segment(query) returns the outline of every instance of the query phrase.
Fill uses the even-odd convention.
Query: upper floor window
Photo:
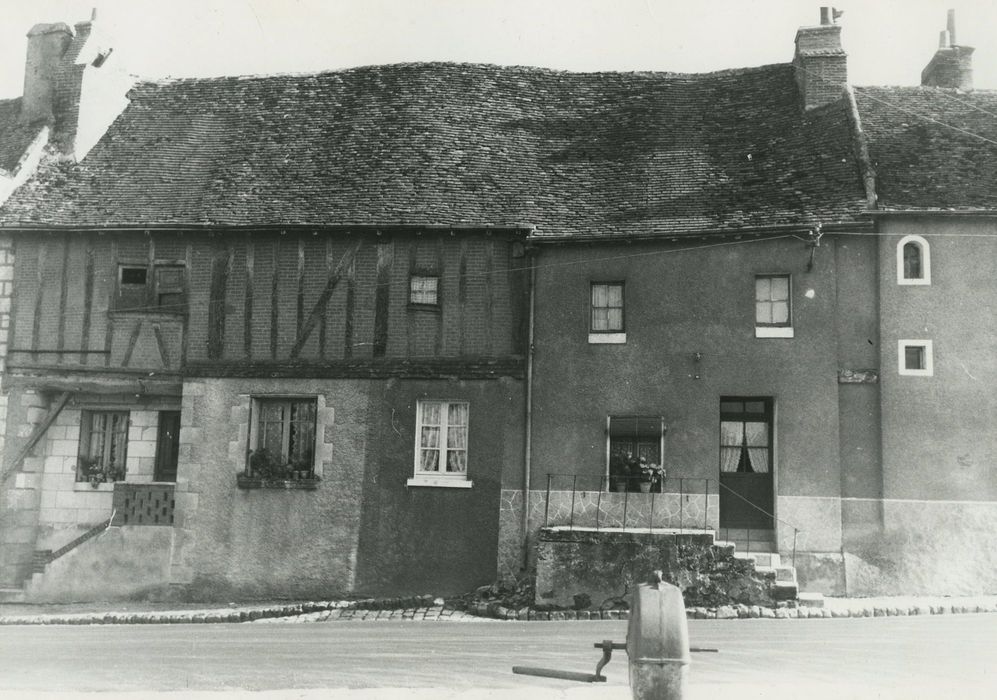
[[[591,294],[589,343],[626,343],[624,305],[624,282],[615,282],[603,283],[591,283]]]
[[[315,463],[316,423],[316,399],[311,397],[254,398],[253,407],[253,419],[250,429],[250,453],[247,474],[252,477],[272,479],[313,478]]]
[[[897,280],[899,285],[930,285],[930,248],[927,241],[921,236],[910,235],[904,237],[898,242],[896,254],[897,258]]]
[[[412,304],[427,305],[439,305],[439,277],[435,275],[419,274],[413,274],[410,278],[410,294],[409,301]]]
[[[182,313],[185,309],[185,266],[181,264],[165,263],[151,266],[131,264],[119,264],[117,291],[114,307],[115,311],[174,313]]]
[[[469,403],[460,401],[421,400],[417,402],[415,461],[414,478],[408,480],[408,485],[469,487],[471,483],[468,479],[468,455]]]
[[[903,339],[898,341],[898,354],[899,374],[911,376],[933,376],[933,349],[931,340],[917,340]]]
[[[124,480],[125,474],[129,421],[129,413],[125,411],[92,411],[84,410],[81,414],[81,422],[78,461],[77,481],[88,481],[95,486],[99,483]]]
[[[792,325],[791,308],[791,276],[784,274],[768,274],[755,276],[755,337],[792,338],[794,334]]]

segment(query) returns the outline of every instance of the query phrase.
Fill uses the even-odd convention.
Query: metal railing
[[[783,519],[779,518],[772,513],[766,510],[724,484],[718,481],[718,485],[727,492],[750,506],[750,507],[772,519],[773,523],[777,521],[791,528],[793,532],[792,564],[795,568],[795,559],[799,533],[803,531]],[[729,531],[733,529],[745,530],[747,539],[746,546],[746,552],[751,553],[751,527],[744,528],[719,528],[727,531],[729,538]],[[778,540],[774,544],[776,551],[778,551]],[[753,528],[758,531],[763,528]],[[771,528],[765,528],[766,531]]]
[[[770,532],[773,528],[719,528],[720,488],[757,511],[791,528],[793,532],[792,563],[794,567],[800,529],[756,504],[717,480],[703,477],[662,477],[649,482],[641,477],[603,476],[548,473],[546,486],[543,527],[566,526],[570,531],[577,527],[597,530],[630,528],[651,531],[656,528],[700,531],[713,529],[710,510],[715,507],[716,534],[726,531],[729,540],[730,530],[744,530],[746,534],[745,552],[752,553],[752,529],[760,536],[762,529]],[[663,515],[656,512],[662,503],[666,504]],[[759,537],[754,543],[759,545],[763,540]]]
[[[710,506],[718,506],[717,491],[711,491],[710,486],[715,480],[699,477],[664,477],[648,482],[637,477],[595,476],[572,474],[547,474],[544,513],[544,527],[559,526],[592,528],[596,530],[628,528],[653,530],[657,528],[686,529],[701,531],[710,529]]]

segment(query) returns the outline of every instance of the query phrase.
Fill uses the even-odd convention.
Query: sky
[[[0,0],[0,99],[18,96],[22,91],[26,33],[34,23],[64,21],[70,24],[87,19],[96,7],[98,20],[116,39],[115,50],[131,72],[145,78],[309,72],[383,63],[439,60],[539,66],[575,71],[657,71],[702,72],[791,61],[797,27],[818,24],[820,0],[471,0],[31,0]],[[923,68],[934,53],[950,7],[956,9],[958,43],[977,47],[974,57],[975,87],[997,89],[997,0],[840,0],[843,45],[849,56],[850,83],[857,85],[917,85]]]

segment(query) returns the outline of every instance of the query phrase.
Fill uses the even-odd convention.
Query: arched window
[[[930,250],[927,241],[919,236],[910,235],[902,238],[897,245],[897,279],[899,285],[930,285]]]

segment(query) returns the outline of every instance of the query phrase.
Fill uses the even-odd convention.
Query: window
[[[626,343],[624,308],[624,285],[621,281],[611,283],[591,283],[591,299],[589,343]]]
[[[314,466],[316,435],[316,398],[281,397],[277,398],[255,398],[253,404],[253,417],[250,434],[250,450],[247,474],[254,478],[273,479],[314,478]]]
[[[899,285],[930,285],[930,247],[924,238],[912,235],[903,237],[897,244],[897,280]]]
[[[156,265],[155,270],[155,288],[154,292],[155,304],[160,310],[168,312],[183,312],[185,301],[185,286],[184,282],[185,268],[179,265]]]
[[[409,302],[412,304],[427,305],[438,305],[439,280],[439,276],[413,274],[410,278],[410,295]]]
[[[901,340],[898,342],[899,370],[900,375],[919,376],[933,376],[933,353],[931,340]]]
[[[723,398],[720,405],[720,473],[770,473],[772,464],[772,399],[760,398],[737,399],[733,398]]]
[[[155,264],[151,269],[146,265],[124,264],[119,266],[117,295],[115,303],[115,311],[176,313],[183,313],[185,303],[185,265],[173,263]]]
[[[651,484],[648,490],[661,493],[664,475],[658,470],[662,465],[662,454],[665,429],[663,418],[659,416],[631,416],[609,416],[607,428],[609,489],[616,491],[641,491],[641,481]]]
[[[408,485],[448,486],[467,487],[472,484],[467,478],[468,458],[469,403],[456,401],[421,400],[417,404],[417,419],[414,478],[409,480]]]
[[[123,480],[125,476],[129,415],[128,411],[90,411],[84,410],[81,415],[81,424],[77,474],[76,481],[89,482],[93,484]]]
[[[761,338],[793,338],[793,331],[791,319],[791,280],[790,275],[758,275],[755,279],[755,336]]]

